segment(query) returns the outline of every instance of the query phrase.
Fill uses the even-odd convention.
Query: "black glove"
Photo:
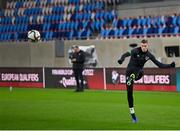
[[[169,65],[174,68],[175,66],[175,62],[174,61]]]
[[[119,64],[122,64],[123,62],[120,58],[118,61]]]

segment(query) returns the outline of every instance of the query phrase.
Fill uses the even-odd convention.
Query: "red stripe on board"
[[[149,91],[168,91],[175,92],[176,90],[176,86],[174,85],[134,85],[134,90]],[[126,90],[126,85],[124,84],[115,85],[111,84],[107,84],[107,90]]]
[[[43,83],[29,82],[0,82],[0,87],[7,87],[11,86],[14,87],[25,87],[38,88],[43,88]]]

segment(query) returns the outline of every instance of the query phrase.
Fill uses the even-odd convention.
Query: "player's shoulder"
[[[133,49],[132,48],[131,53],[138,53],[140,51],[140,47],[138,47]]]
[[[79,51],[80,53],[84,53],[84,51],[82,50]]]
[[[82,49],[81,51],[80,49],[79,54],[84,55],[85,53]]]
[[[147,55],[148,56],[151,58],[152,57],[153,57],[155,56],[151,53],[152,52],[148,50]]]

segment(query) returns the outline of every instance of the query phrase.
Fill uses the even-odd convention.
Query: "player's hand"
[[[120,65],[124,62],[120,59],[119,58],[118,62]]]
[[[170,64],[171,66],[172,67],[174,68],[175,66],[175,62],[174,61]]]
[[[71,60],[72,63],[77,61],[76,60],[75,58]]]

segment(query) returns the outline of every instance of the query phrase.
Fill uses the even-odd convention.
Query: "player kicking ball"
[[[134,81],[141,79],[141,78],[143,75],[143,68],[145,63],[149,60],[150,60],[156,65],[160,68],[174,68],[175,66],[175,62],[173,62],[170,64],[164,64],[156,60],[155,56],[148,51],[148,41],[144,39],[141,42],[141,43],[140,47],[134,48],[136,49],[132,49],[131,52],[127,52],[121,56],[121,57],[118,61],[119,64],[122,64],[126,57],[132,56],[131,57],[129,63],[126,70],[126,79],[127,93],[128,103],[130,111],[131,116],[134,123],[137,123],[138,121],[138,120],[135,114],[133,98],[133,87]]]

